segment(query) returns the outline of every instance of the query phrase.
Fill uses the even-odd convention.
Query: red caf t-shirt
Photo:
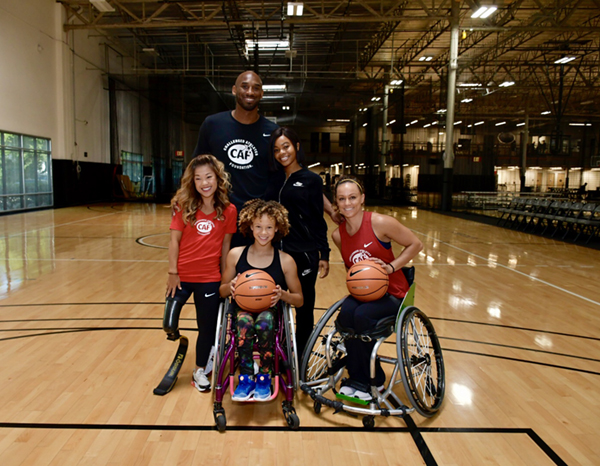
[[[178,268],[179,277],[182,282],[201,283],[217,282],[221,280],[220,262],[223,242],[225,234],[236,232],[237,208],[231,203],[224,211],[222,220],[215,219],[216,211],[206,215],[198,209],[194,224],[184,224],[182,211],[175,211],[169,229],[183,232],[179,247]]]

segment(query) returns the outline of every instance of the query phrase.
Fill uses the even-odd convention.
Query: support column
[[[441,207],[443,211],[451,211],[452,207],[452,185],[454,154],[453,141],[454,113],[456,86],[457,63],[458,57],[459,24],[460,2],[456,0],[452,0],[451,21],[450,53],[447,92],[446,133],[446,139],[445,150],[443,158],[444,162],[442,193],[442,205]]]
[[[389,151],[390,143],[387,133],[388,114],[389,92],[389,86],[385,84],[383,100],[382,123],[382,132],[381,151],[379,165],[379,184],[380,198],[385,199],[386,179],[386,156]]]
[[[525,124],[523,132],[521,150],[520,178],[520,192],[524,192],[525,186],[525,178],[527,162],[527,149],[529,141],[529,117],[527,114],[525,117]]]

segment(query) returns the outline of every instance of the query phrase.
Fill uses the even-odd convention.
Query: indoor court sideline
[[[429,420],[415,413],[404,419],[376,417],[374,430],[365,431],[360,418],[326,409],[315,415],[311,398],[298,392],[294,404],[300,419],[300,431],[289,431],[278,402],[241,405],[226,397],[227,431],[219,434],[214,427],[211,393],[199,393],[190,383],[194,359],[191,347],[173,390],[162,398],[151,393],[172,361],[177,345],[166,339],[162,326],[170,210],[165,204],[115,203],[18,213],[1,217],[3,264],[0,309],[0,400],[0,459],[2,465],[173,465],[177,464],[394,465],[504,465],[600,464],[600,402],[597,389],[600,373],[600,279],[598,250],[411,207],[368,207],[393,216],[418,235],[425,247],[412,264],[416,269],[416,305],[431,318],[443,347],[446,373],[446,396],[441,411]],[[317,282],[317,307],[320,313],[346,294],[345,271],[339,252],[331,241],[331,276]],[[195,342],[194,303],[187,303],[181,319],[182,333]]]

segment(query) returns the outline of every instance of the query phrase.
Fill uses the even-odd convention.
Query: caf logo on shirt
[[[362,249],[358,249],[353,252],[350,256],[350,262],[354,264],[361,261],[369,259],[373,256],[367,251]]]
[[[225,145],[224,149],[229,159],[234,165],[243,166],[249,165],[258,154],[257,148],[250,142],[243,139],[236,139],[229,142]]]
[[[214,223],[213,222],[209,220],[204,219],[202,220],[198,220],[195,225],[198,233],[201,235],[208,235],[215,227]]]

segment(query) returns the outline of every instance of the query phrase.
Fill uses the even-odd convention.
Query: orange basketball
[[[364,302],[374,301],[384,296],[388,289],[389,283],[389,278],[387,273],[382,266],[370,260],[363,260],[352,265],[348,270],[346,280],[348,290],[353,297]]]
[[[235,288],[235,300],[241,309],[251,312],[258,313],[266,310],[270,307],[271,299],[275,294],[276,283],[268,273],[264,271],[255,269],[251,269],[239,275]]]

